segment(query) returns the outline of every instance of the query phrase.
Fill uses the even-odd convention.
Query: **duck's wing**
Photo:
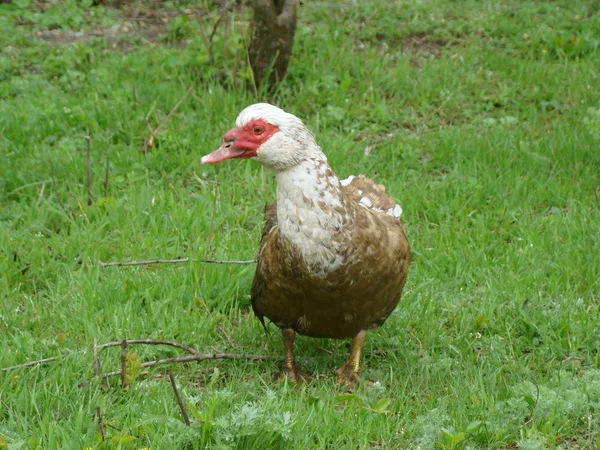
[[[361,206],[371,210],[384,213],[391,217],[400,220],[402,213],[402,209],[385,191],[385,186],[376,183],[362,175],[352,176],[340,182],[345,193],[354,201]]]
[[[261,241],[258,252],[256,257],[257,261],[257,267],[251,290],[251,302],[253,310],[255,314],[261,322],[266,332],[267,329],[264,320],[263,314],[257,309],[256,304],[261,295],[266,287],[266,281],[269,277],[267,273],[263,273],[270,267],[269,261],[264,260],[270,258],[271,252],[265,252],[266,248],[271,245],[271,241],[275,239],[275,233],[271,233],[277,226],[277,205],[275,201],[269,205],[265,205],[265,222],[261,234]]]

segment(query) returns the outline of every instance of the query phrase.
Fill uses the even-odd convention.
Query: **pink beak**
[[[203,164],[211,164],[218,163],[225,160],[235,158],[240,156],[246,151],[236,148],[233,140],[225,143],[218,149],[209,154],[202,157],[200,163]]]

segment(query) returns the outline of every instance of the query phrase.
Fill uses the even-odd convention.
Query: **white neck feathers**
[[[277,214],[280,237],[290,241],[299,249],[305,262],[315,273],[323,275],[337,269],[345,262],[343,248],[345,229],[354,219],[347,210],[340,188],[340,183],[324,158],[306,160],[286,170],[277,172]]]

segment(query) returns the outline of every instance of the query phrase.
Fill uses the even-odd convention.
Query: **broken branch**
[[[170,358],[158,360],[150,361],[142,363],[142,367],[151,367],[162,364],[195,362],[194,361],[200,362],[207,360],[215,360],[222,359],[233,360],[237,359],[254,360],[259,360],[263,361],[269,359],[264,356],[244,354],[196,354],[182,357]],[[108,372],[103,374],[103,377],[107,378],[120,375],[122,371],[118,371]]]
[[[121,377],[121,383],[123,388],[127,388],[127,375],[126,371],[127,353],[127,340],[123,339],[121,343],[121,370],[117,373],[120,373]]]
[[[137,344],[158,345],[167,345],[179,348],[191,354],[195,355],[200,353],[194,349],[182,344],[174,342],[162,340],[144,339],[138,340],[127,340],[125,341],[127,345]],[[96,347],[99,350],[110,347],[122,346],[124,341],[116,341],[100,345]]]
[[[231,336],[227,333],[223,327],[219,324],[217,327],[217,330],[223,334],[231,346],[232,347],[236,347],[236,345]]]
[[[98,426],[99,433],[101,437],[102,441],[104,441],[105,437],[104,426],[102,417],[100,407],[96,407],[96,414]]]
[[[169,260],[161,259],[137,261],[131,261],[111,262],[105,263],[99,260],[98,264],[102,267],[123,266],[151,265],[158,264],[172,264],[194,262],[221,264],[235,264],[240,265],[256,263],[256,260],[225,260],[203,259],[199,260],[194,258],[184,258],[182,259],[173,259]]]
[[[68,355],[62,355],[60,356],[47,358],[35,361],[31,361],[23,364],[18,365],[5,368],[2,369],[2,371],[8,371],[12,370],[45,364],[52,362],[56,360],[65,358]]]
[[[180,394],[175,381],[173,374],[169,371],[169,376],[171,384],[173,389],[179,406],[186,425],[186,426],[190,427],[190,421],[186,411]]]

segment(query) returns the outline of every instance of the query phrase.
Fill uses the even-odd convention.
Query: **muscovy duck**
[[[295,363],[293,345],[296,333],[312,337],[342,339],[352,338],[351,354],[347,362],[336,372],[339,383],[356,384],[359,380],[360,354],[368,331],[382,325],[398,304],[406,280],[410,262],[410,249],[400,219],[402,208],[385,193],[386,189],[361,175],[340,181],[330,167],[326,157],[313,136],[300,119],[270,104],[258,103],[245,108],[237,117],[236,126],[225,134],[223,146],[200,159],[202,164],[211,164],[234,158],[255,160],[276,173],[277,195],[275,204],[266,208],[266,220],[257,257],[257,267],[251,291],[252,309],[264,325],[264,316],[282,329],[285,355],[281,378],[296,383],[304,377]]]

